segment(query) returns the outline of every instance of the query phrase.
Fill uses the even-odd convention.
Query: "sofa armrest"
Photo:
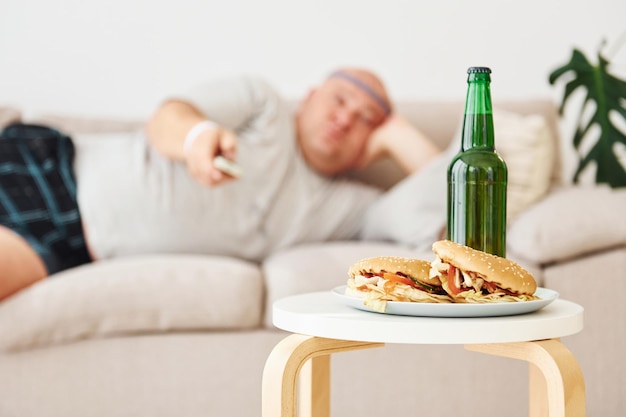
[[[509,252],[539,264],[544,264],[564,260],[588,253],[626,244],[626,221],[623,216],[626,211],[626,188],[614,189],[604,186],[574,186],[556,190],[519,216],[509,229],[507,238]]]

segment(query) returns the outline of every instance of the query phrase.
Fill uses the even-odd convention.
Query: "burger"
[[[349,278],[347,282],[346,295],[364,298],[364,304],[375,311],[386,312],[386,302],[391,301],[438,303],[451,303],[451,299],[442,287],[439,277],[430,277],[431,262],[411,258],[386,256],[363,259],[351,265],[348,272]]]
[[[455,302],[480,303],[530,301],[539,298],[534,296],[537,286],[536,282],[532,274],[516,263],[508,259],[477,250],[448,240],[434,242],[432,248],[436,257],[432,264],[431,277],[440,279],[443,288]]]

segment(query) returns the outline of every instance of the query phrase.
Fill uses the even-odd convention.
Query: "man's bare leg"
[[[47,271],[44,263],[38,255],[23,238],[4,226],[0,226],[0,300],[5,298],[34,283],[46,277]]]

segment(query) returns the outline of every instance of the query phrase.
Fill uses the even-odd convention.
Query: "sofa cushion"
[[[509,229],[507,240],[509,251],[534,262],[543,264],[563,260],[587,253],[626,244],[626,223],[623,218],[623,213],[626,213],[626,188],[614,189],[603,186],[574,186],[556,190],[524,213],[515,221]]]
[[[328,291],[337,286],[345,284],[348,278],[348,270],[351,264],[363,258],[381,256],[399,256],[414,257],[430,261],[434,260],[434,254],[430,251],[416,251],[395,244],[379,242],[330,242],[324,243],[303,245],[278,252],[268,257],[262,264],[262,268],[266,283],[266,301],[265,326],[272,326],[272,306],[275,301],[281,298],[302,293],[320,291]]]
[[[159,332],[176,330],[256,328],[261,322],[263,285],[259,268],[253,264],[225,257],[186,255],[155,255],[130,257],[97,262],[61,272],[24,290],[0,304],[0,350],[17,350],[88,338],[134,333]]]

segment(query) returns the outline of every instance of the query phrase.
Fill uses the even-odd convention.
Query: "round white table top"
[[[473,344],[519,342],[563,337],[580,332],[583,327],[583,307],[570,301],[558,299],[536,312],[519,315],[495,317],[473,317],[451,318],[401,316],[362,311],[348,306],[340,299],[327,291],[290,296],[276,301],[273,306],[273,322],[276,327],[290,332],[333,339],[371,342],[421,344]]]

